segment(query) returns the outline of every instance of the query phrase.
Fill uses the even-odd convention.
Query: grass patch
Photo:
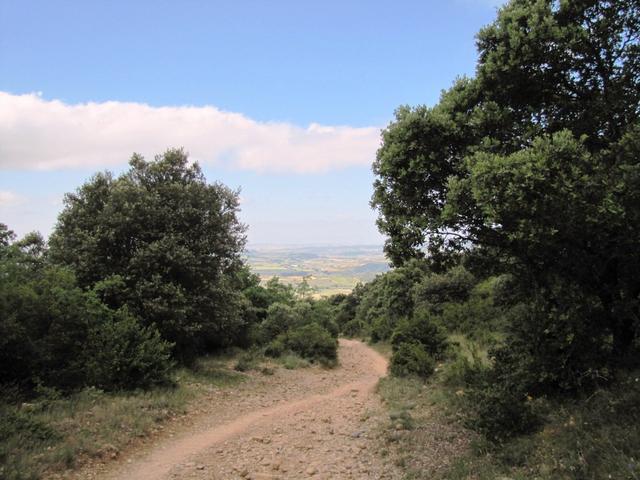
[[[458,423],[448,418],[443,409],[446,399],[434,385],[433,381],[424,382],[416,378],[401,378],[387,377],[380,380],[377,389],[387,409],[387,418],[379,427],[381,436],[385,444],[382,449],[393,463],[404,471],[406,479],[431,479],[448,468],[454,460],[466,450],[468,443],[468,434]]]
[[[640,371],[629,372],[608,388],[599,390],[585,398],[561,402],[545,399],[533,399],[544,405],[544,427],[534,433],[517,437],[498,445],[489,442],[465,428],[465,373],[470,366],[482,367],[489,364],[486,349],[462,336],[455,335],[452,339],[459,343],[450,359],[439,365],[434,376],[425,383],[415,379],[383,378],[377,388],[388,410],[389,419],[380,427],[386,443],[384,450],[397,464],[402,464],[407,479],[460,480],[464,479],[491,480],[502,478],[513,480],[554,479],[561,480],[640,479]]]
[[[277,362],[281,364],[285,369],[294,370],[292,369],[306,368],[310,366],[310,362],[307,360],[293,353],[288,353],[283,355],[277,359]]]
[[[222,388],[234,385],[243,380],[245,376],[228,368],[229,357],[206,357],[198,360],[191,369],[178,369],[174,375],[175,386],[125,393],[106,393],[92,387],[66,397],[49,390],[35,400],[24,403],[9,402],[6,398],[0,402],[0,480],[35,480],[78,467],[90,459],[116,459],[121,451],[136,438],[145,437],[161,429],[163,423],[174,417],[186,413],[188,404],[213,386]]]
[[[482,441],[477,442],[469,453],[458,460],[455,466],[446,478],[456,479],[473,478],[484,480],[494,479],[498,476],[507,476],[514,479],[623,479],[634,480],[640,477],[640,370],[626,375],[610,388],[599,390],[586,398],[560,402],[550,401],[544,427],[533,434],[517,437],[501,445],[495,445]]]
[[[387,359],[391,359],[390,358],[393,352],[392,351],[392,347],[390,343],[382,342],[374,342],[368,341],[368,345],[380,354]]]

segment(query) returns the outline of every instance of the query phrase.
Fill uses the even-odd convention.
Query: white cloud
[[[0,169],[48,170],[67,168],[102,168],[125,164],[133,152],[141,153],[148,159],[170,147],[184,147],[193,159],[203,164],[224,164],[236,168],[261,172],[281,172],[314,173],[358,165],[368,165],[373,161],[379,142],[379,127],[358,128],[346,126],[327,126],[312,124],[305,128],[286,123],[259,122],[237,113],[225,112],[211,106],[154,107],[144,104],[109,101],[102,103],[67,104],[57,100],[45,100],[38,94],[16,95],[0,91]]]
[[[13,206],[18,204],[22,202],[22,197],[10,191],[0,191],[0,207],[6,207]]]

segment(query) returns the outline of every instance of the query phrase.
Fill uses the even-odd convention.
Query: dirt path
[[[126,459],[116,468],[97,477],[110,480],[127,479],[294,479],[309,478],[330,479],[399,478],[401,474],[379,456],[374,430],[382,411],[377,397],[373,391],[379,378],[385,375],[387,363],[384,358],[361,342],[341,339],[339,351],[340,366],[334,370],[304,369],[293,371],[279,370],[272,377],[232,392],[224,392],[210,405],[203,405],[197,424],[182,432],[169,436],[136,457]]]

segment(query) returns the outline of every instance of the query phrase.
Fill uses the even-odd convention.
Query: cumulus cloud
[[[68,168],[103,168],[124,164],[135,151],[149,158],[171,147],[184,147],[192,159],[204,164],[224,165],[233,168],[262,172],[281,172],[312,173],[370,164],[379,145],[379,127],[327,126],[312,124],[305,128],[282,122],[258,122],[241,114],[223,111],[211,106],[153,107],[145,104],[110,101],[101,103],[68,104],[57,100],[45,100],[38,94],[16,95],[0,91],[0,169],[50,170]]]
[[[0,191],[0,207],[7,207],[19,204],[22,200],[22,197],[13,192],[9,191]]]

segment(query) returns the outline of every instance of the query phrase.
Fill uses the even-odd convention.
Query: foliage
[[[286,348],[306,359],[329,362],[337,360],[337,351],[338,341],[325,329],[316,323],[310,323],[301,327],[294,329],[287,333],[284,342]]]
[[[358,333],[362,329],[362,325],[355,320],[357,309],[361,301],[365,291],[365,287],[362,283],[358,283],[348,295],[336,295],[329,298],[329,302],[333,304],[336,308],[335,319],[338,329],[341,333],[347,336],[352,336]]]
[[[171,359],[171,345],[162,339],[156,328],[145,327],[125,310],[120,310],[91,331],[85,347],[85,366],[87,373],[86,383],[105,390],[144,389],[167,383],[174,364]]]
[[[421,345],[430,356],[437,359],[442,358],[447,346],[447,341],[445,333],[442,330],[434,321],[431,315],[425,312],[415,313],[411,319],[407,320],[401,320],[395,328],[390,340],[394,350],[397,351],[401,345],[409,343],[415,343]]]
[[[261,338],[263,342],[268,342],[274,340],[275,338],[301,323],[299,317],[293,307],[282,303],[274,303],[269,306],[266,319],[261,323]]]
[[[478,283],[472,288],[466,301],[460,302],[446,302],[436,307],[441,312],[437,317],[438,323],[448,331],[463,334],[486,345],[493,344],[500,333],[505,331],[509,316],[513,317],[512,307],[503,304],[504,297],[502,286],[505,280],[501,277],[491,277]]]
[[[137,154],[130,159],[130,170],[116,178],[108,172],[98,174],[74,193],[65,195],[65,206],[50,240],[52,261],[73,268],[81,288],[89,289],[103,282],[109,282],[109,289],[101,289],[103,301],[113,308],[126,307],[147,326],[156,325],[164,339],[175,343],[175,353],[180,358],[187,359],[204,350],[231,344],[244,334],[247,327],[242,316],[243,299],[239,291],[242,287],[236,272],[242,267],[239,256],[244,244],[244,226],[237,220],[238,194],[221,184],[207,184],[198,164],[189,164],[186,154],[181,150],[169,150],[149,163]]]
[[[440,274],[425,275],[420,282],[415,285],[413,292],[416,306],[430,309],[436,313],[440,313],[440,307],[448,303],[464,303],[469,297],[473,288],[477,282],[471,273],[462,266],[458,265]]]
[[[400,107],[394,120],[383,133],[383,142],[374,165],[376,177],[372,203],[379,211],[378,228],[389,237],[385,249],[394,264],[401,266],[415,258],[427,257],[431,269],[440,272],[466,257],[475,274],[508,274],[512,290],[500,306],[510,323],[505,344],[496,351],[493,382],[485,388],[487,414],[497,425],[480,427],[495,439],[511,427],[513,432],[526,431],[533,422],[523,401],[529,391],[555,395],[578,394],[613,379],[621,369],[637,364],[640,305],[640,197],[640,5],[636,0],[573,2],[513,0],[499,10],[497,19],[478,33],[479,60],[475,78],[460,78],[435,107]],[[443,321],[468,331],[461,303],[445,304],[435,276],[416,289],[417,302],[441,304]],[[476,298],[473,310],[487,306]]]
[[[41,385],[68,390],[91,385],[110,390],[125,388],[146,388],[154,384],[166,382],[172,364],[169,358],[171,345],[161,339],[155,327],[141,327],[138,320],[123,310],[115,311],[100,303],[95,292],[84,292],[77,286],[74,275],[69,270],[51,265],[46,261],[46,245],[39,235],[30,234],[20,241],[0,245],[0,384],[15,384],[28,389]]]
[[[379,276],[353,295],[359,295],[354,318],[343,324],[350,323],[351,328],[361,324],[374,341],[388,340],[397,324],[401,319],[411,316],[414,309],[414,300],[413,291],[414,285],[427,273],[427,268],[424,262],[414,261]]]
[[[244,297],[249,301],[254,312],[257,321],[261,322],[267,317],[269,307],[276,303],[284,304],[291,306],[295,301],[295,292],[293,287],[289,285],[281,283],[278,277],[273,277],[267,281],[264,286],[260,285],[259,276],[247,272],[251,280],[243,291]]]
[[[423,378],[427,378],[433,374],[435,367],[435,362],[432,357],[426,350],[422,344],[412,342],[410,343],[401,343],[396,346],[391,358],[389,369],[392,375],[398,377],[405,377],[414,375]]]

